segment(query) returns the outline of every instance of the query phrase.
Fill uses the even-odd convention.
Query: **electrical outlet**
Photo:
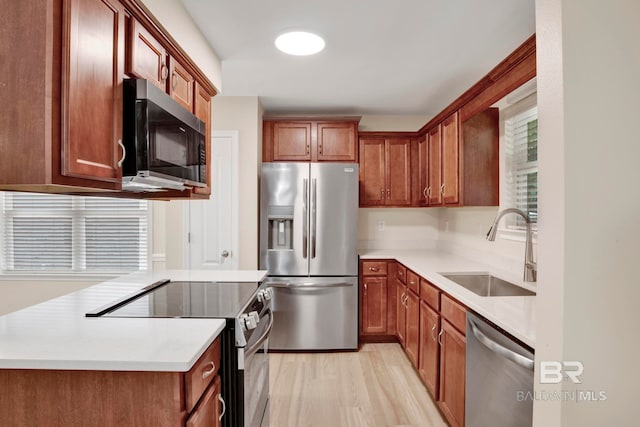
[[[378,220],[377,223],[377,227],[378,231],[384,231],[385,229],[385,221],[383,220]]]

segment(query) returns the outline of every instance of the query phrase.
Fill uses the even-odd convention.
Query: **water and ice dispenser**
[[[294,206],[269,206],[267,211],[268,221],[268,250],[289,250],[293,249],[293,228]]]

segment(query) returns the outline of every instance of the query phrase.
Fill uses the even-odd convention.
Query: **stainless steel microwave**
[[[123,190],[134,191],[160,191],[166,189],[184,190],[187,186],[206,187],[207,166],[206,161],[206,124],[179,104],[166,93],[147,80],[141,79],[125,79],[123,86],[123,140],[124,158],[122,162],[123,174]]]

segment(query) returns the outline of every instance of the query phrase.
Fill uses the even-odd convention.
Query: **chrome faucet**
[[[521,210],[513,208],[508,208],[499,212],[489,230],[486,237],[488,241],[495,241],[499,222],[502,217],[507,214],[512,213],[518,214],[524,218],[526,223],[525,261],[524,262],[524,276],[523,280],[526,282],[536,282],[537,278],[537,264],[533,259],[533,254],[532,231],[530,218],[526,213]]]

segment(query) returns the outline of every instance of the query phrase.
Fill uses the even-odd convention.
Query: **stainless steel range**
[[[87,314],[88,317],[133,317],[152,318],[157,317],[168,318],[226,318],[227,325],[221,336],[222,342],[222,394],[227,398],[226,411],[222,418],[223,425],[230,427],[244,426],[251,427],[263,427],[269,425],[268,407],[269,371],[268,355],[269,337],[273,323],[271,305],[272,289],[262,289],[258,282],[206,282],[162,280],[146,287],[137,292]]]

